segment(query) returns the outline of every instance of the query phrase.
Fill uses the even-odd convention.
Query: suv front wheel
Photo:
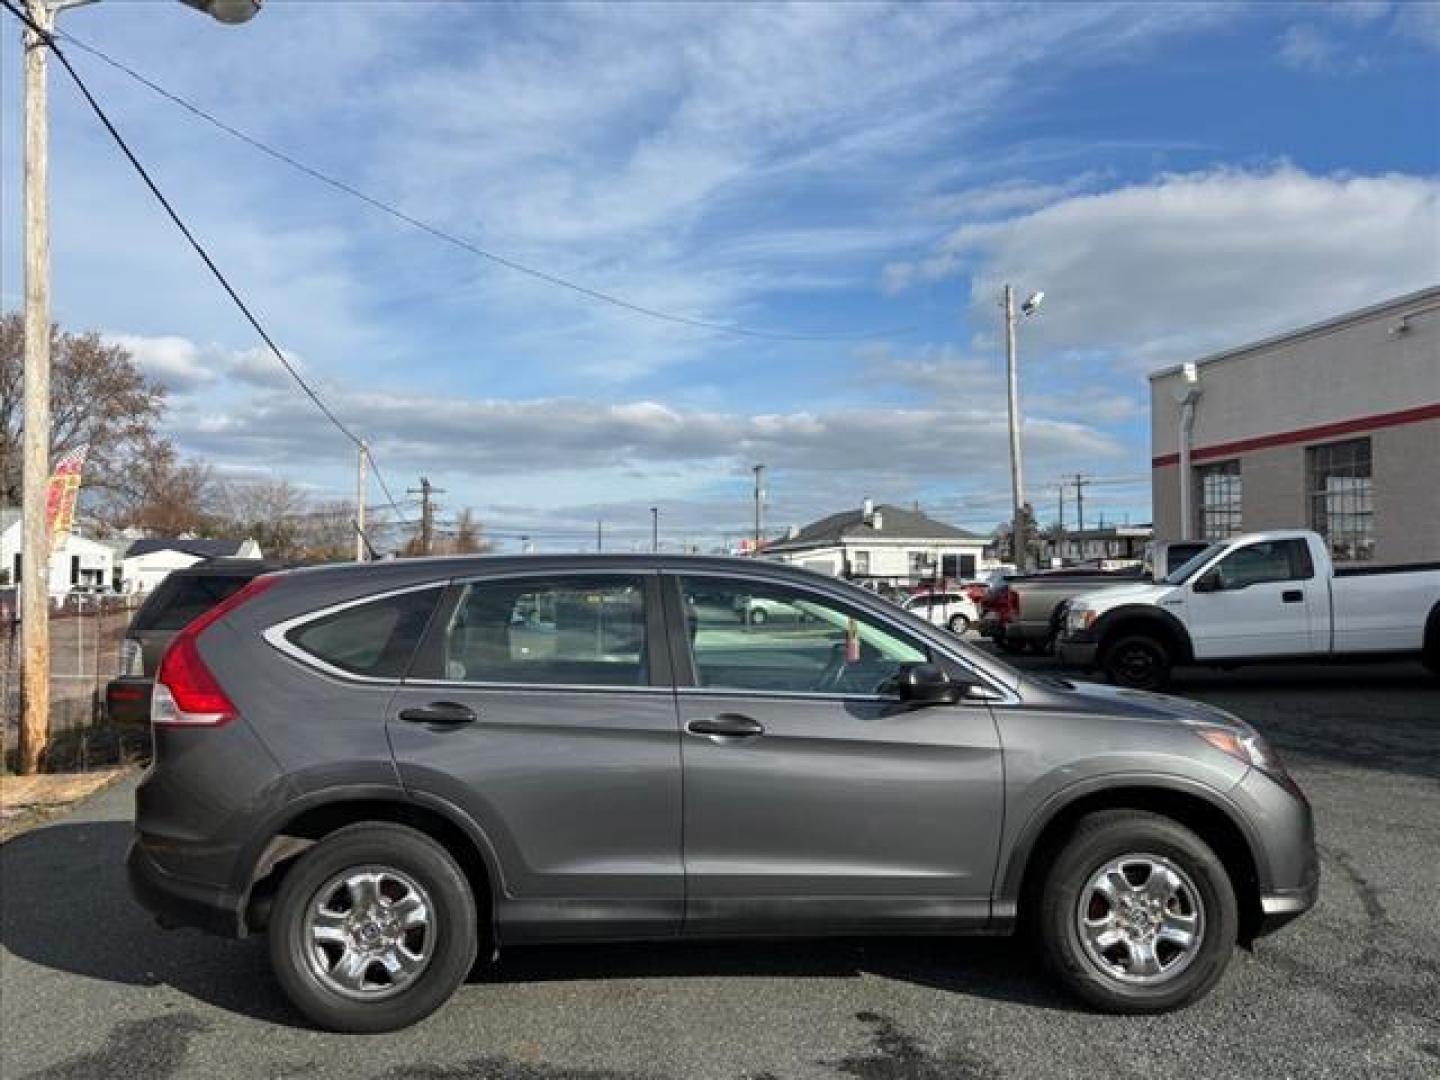
[[[293,1004],[319,1027],[343,1032],[382,1032],[403,1028],[427,1016],[450,998],[473,966],[479,942],[475,899],[465,875],[444,848],[420,831],[388,823],[367,823],[342,828],[311,847],[285,877],[278,892],[269,928],[271,961],[280,984]]]
[[[1235,946],[1238,929],[1237,901],[1227,871],[1211,849],[1193,832],[1169,818],[1141,811],[1113,810],[1084,817],[1052,866],[1041,900],[1040,927],[1045,958],[1064,983],[1091,1006],[1110,1013],[1154,1013],[1180,1007],[1203,997],[1223,975]]]

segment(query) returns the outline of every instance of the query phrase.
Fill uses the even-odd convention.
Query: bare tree
[[[298,559],[302,545],[303,519],[308,507],[308,500],[302,491],[288,481],[277,479],[249,481],[231,480],[220,486],[214,530],[236,539],[254,538],[266,557],[287,561]]]
[[[132,462],[123,474],[115,476],[95,512],[96,519],[109,529],[135,528],[150,534],[171,537],[187,534],[205,535],[214,528],[213,500],[215,488],[208,463],[197,461],[181,462],[169,442],[156,442],[148,455]]]
[[[97,333],[71,334],[52,328],[52,414],[51,453],[54,458],[86,443],[89,447],[82,498],[91,506],[102,503],[127,485],[133,490],[130,472],[143,466],[169,445],[155,430],[165,408],[165,388],[142,373],[124,347],[103,342]],[[21,391],[23,380],[24,320],[18,311],[0,314],[0,494],[7,503],[19,502],[20,492]]]
[[[470,508],[465,508],[457,516],[454,535],[446,547],[449,554],[485,554],[494,550],[494,544],[484,536],[483,525],[478,521]]]

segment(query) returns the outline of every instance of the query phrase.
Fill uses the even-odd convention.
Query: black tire
[[[763,608],[754,608],[749,613],[749,621],[750,625],[755,626],[765,625],[768,617]]]
[[[393,1031],[414,1024],[436,1010],[450,998],[474,966],[479,936],[476,902],[465,874],[441,845],[415,829],[388,823],[364,823],[340,829],[309,849],[285,877],[278,892],[269,927],[271,962],[279,982],[293,1005],[316,1025],[332,1031],[366,1033]],[[378,868],[398,872],[418,884],[427,896],[434,937],[428,946],[429,960],[404,988],[376,1000],[357,1000],[324,983],[311,961],[306,936],[306,918],[322,889],[349,870],[363,872]]]
[[[1048,965],[1069,990],[1098,1011],[1135,1014],[1164,1012],[1193,1003],[1209,992],[1225,973],[1238,936],[1238,907],[1232,882],[1219,858],[1195,833],[1169,818],[1143,811],[1111,810],[1090,814],[1080,822],[1048,873],[1040,901],[1038,919],[1042,951]],[[1198,894],[1200,937],[1193,950],[1170,959],[1176,970],[1154,984],[1140,985],[1117,976],[1092,957],[1082,941],[1079,925],[1079,903],[1092,878],[1110,863],[1132,855],[1164,860],[1189,879],[1185,886]]]
[[[948,621],[948,627],[951,632],[957,635],[963,635],[968,631],[971,625],[971,620],[963,614],[955,614]]]
[[[1169,684],[1171,673],[1171,659],[1164,645],[1153,637],[1141,634],[1123,637],[1106,646],[1101,665],[1110,681],[1122,687],[1156,692]]]

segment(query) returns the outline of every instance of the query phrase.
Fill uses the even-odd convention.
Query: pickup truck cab
[[[1336,568],[1321,537],[1307,530],[1282,530],[1247,534],[1211,545],[1163,579],[1079,595],[1069,605],[1057,652],[1066,663],[1087,668],[1099,667],[1118,685],[1151,690],[1165,686],[1175,665],[1192,664],[1228,667],[1248,663],[1339,657],[1417,657],[1440,673],[1440,562],[1416,565]]]

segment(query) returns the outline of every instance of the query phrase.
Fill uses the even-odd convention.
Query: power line
[[[183,220],[130,147],[56,42],[55,36],[39,26],[10,0],[0,0],[0,4],[35,33],[57,58],[99,120],[169,217],[269,349],[319,411],[348,439],[367,455],[377,480],[391,507],[403,521],[403,517],[368,446],[339,418],[294,367]]]
[[[789,332],[715,322],[646,306],[528,265],[492,251],[447,230],[416,217],[360,189],[263,142],[159,84],[129,66],[71,34],[56,31],[59,36],[201,120],[279,162],[432,237],[515,272],[652,319],[740,337],[793,341],[833,341],[862,340],[906,332],[914,327],[896,327],[855,333]]]

